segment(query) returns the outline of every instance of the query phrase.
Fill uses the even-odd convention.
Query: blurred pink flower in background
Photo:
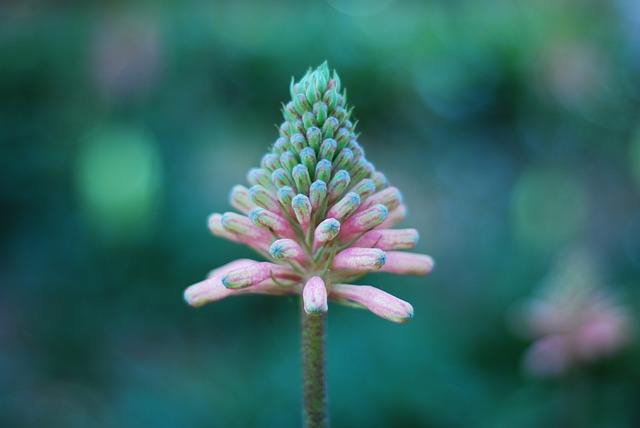
[[[111,16],[103,20],[98,26],[93,44],[93,49],[91,61],[91,72],[98,88],[109,100],[127,100],[145,95],[156,83],[163,61],[162,45],[158,25],[148,14],[128,12],[124,14]]]
[[[599,279],[595,261],[592,254],[584,249],[573,249],[558,258],[556,267],[543,283],[537,296],[532,298],[524,304],[518,316],[520,323],[519,329],[535,340],[524,355],[524,369],[532,375],[552,376],[560,375],[579,364],[589,363],[616,353],[630,341],[631,319],[625,307],[619,303],[612,290],[599,286]]]

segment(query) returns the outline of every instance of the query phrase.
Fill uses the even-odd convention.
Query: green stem
[[[308,315],[301,306],[302,361],[303,391],[303,427],[308,428],[327,428],[329,424],[326,388],[325,330],[326,322],[326,314],[316,315]]]

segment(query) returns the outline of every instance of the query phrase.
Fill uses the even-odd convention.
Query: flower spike
[[[208,227],[214,235],[249,246],[269,260],[263,262],[241,259],[214,270],[207,279],[186,289],[185,298],[190,305],[197,306],[238,294],[301,295],[304,313],[319,316],[328,312],[327,300],[351,306],[367,308],[376,315],[395,322],[406,322],[414,313],[411,305],[371,286],[345,284],[373,271],[398,274],[425,275],[432,270],[434,263],[432,257],[403,251],[415,248],[419,233],[414,229],[393,229],[395,225],[404,219],[406,210],[400,190],[389,184],[388,178],[369,162],[355,132],[356,122],[337,74],[325,63],[314,70],[310,70],[298,81],[292,80],[289,88],[291,99],[282,105],[283,122],[277,127],[278,134],[271,148],[247,174],[247,183],[234,186],[229,197],[230,204],[238,212],[214,213],[208,219]]]

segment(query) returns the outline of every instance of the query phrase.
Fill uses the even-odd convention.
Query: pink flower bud
[[[352,247],[344,250],[335,255],[333,262],[332,268],[338,270],[342,269],[360,271],[365,271],[378,270],[385,264],[386,260],[385,252],[381,250],[372,248],[362,248]]]
[[[339,234],[341,226],[340,222],[332,218],[330,218],[321,222],[316,228],[314,232],[314,253],[318,247],[324,245],[328,242],[332,240]]]
[[[274,241],[269,250],[269,251],[273,258],[277,260],[294,260],[300,263],[304,262],[306,258],[306,255],[303,249],[295,240],[291,239],[281,239]]]
[[[338,302],[349,305],[366,308],[377,315],[388,320],[399,323],[404,323],[413,317],[413,307],[407,302],[397,298],[379,289],[370,286],[339,284],[334,284],[331,286],[330,297]]]
[[[223,228],[222,223],[222,215],[218,213],[212,213],[208,218],[208,226],[210,230],[214,235],[228,239],[234,242],[242,242],[240,238],[234,234],[229,232]]]
[[[309,192],[309,188],[311,184],[311,179],[308,170],[306,166],[301,164],[297,164],[292,170],[292,177],[297,188],[299,193],[308,194]]]
[[[323,281],[319,276],[314,276],[308,280],[303,289],[302,296],[303,297],[304,309],[307,314],[319,314],[327,312],[328,307],[327,302],[327,291]]]
[[[367,208],[373,205],[378,204],[382,204],[386,206],[391,212],[402,203],[402,196],[398,189],[394,187],[388,187],[370,196],[363,204],[362,207]]]
[[[297,278],[296,274],[287,267],[267,262],[256,262],[256,263],[227,271],[221,278],[223,285],[228,288],[236,289],[249,287],[272,277],[279,278]]]
[[[380,270],[380,272],[385,272],[404,275],[425,275],[432,271],[434,263],[433,259],[427,255],[412,253],[408,253],[397,251],[387,251],[386,253],[387,259],[385,264]]]
[[[310,223],[312,208],[311,202],[307,196],[303,194],[298,194],[293,198],[292,203],[292,207],[294,211],[298,223],[302,226],[304,231],[306,231]]]
[[[326,159],[323,159],[317,162],[316,168],[315,175],[316,180],[320,180],[326,183],[330,180],[331,177],[332,165],[330,161]]]
[[[249,191],[250,198],[253,203],[253,208],[258,206],[277,213],[281,212],[281,208],[273,193],[264,187],[260,185],[255,185],[250,188]]]
[[[328,212],[326,216],[329,218],[334,218],[340,221],[348,217],[355,212],[358,208],[360,204],[360,198],[358,194],[354,192],[349,192],[340,200],[334,204]]]
[[[378,248],[384,250],[402,250],[414,248],[418,241],[419,235],[417,229],[374,229],[364,234],[361,238],[354,242],[353,246],[362,247],[367,247]]]
[[[237,185],[233,187],[229,197],[230,203],[234,208],[246,215],[256,206],[252,200],[250,196],[250,191],[245,186]]]
[[[266,243],[270,244],[271,240],[271,236],[268,232],[253,224],[249,218],[232,212],[227,212],[221,216],[221,224],[224,230],[234,235],[242,242],[250,243],[254,245],[261,245]]]
[[[384,205],[379,204],[355,214],[349,218],[342,224],[340,236],[341,236],[341,241],[347,241],[348,239],[352,239],[365,232],[366,232],[383,223],[387,217],[388,211]]]
[[[348,186],[350,182],[350,176],[348,172],[344,170],[340,170],[335,173],[333,177],[330,181],[327,187],[328,187],[329,202],[332,202],[341,197],[345,190]]]
[[[317,211],[321,204],[325,200],[327,193],[327,187],[325,182],[321,180],[316,180],[310,187],[310,199],[312,206],[313,211]]]
[[[270,177],[269,173],[265,170],[261,168],[253,168],[248,172],[247,176],[247,180],[252,186],[259,184],[267,188],[271,188],[273,186]]]
[[[281,216],[277,214],[259,207],[252,210],[249,216],[252,222],[256,225],[273,231],[277,236],[290,237],[294,237],[296,233],[292,230],[291,226],[287,220]]]

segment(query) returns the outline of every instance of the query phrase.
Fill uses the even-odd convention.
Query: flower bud
[[[337,133],[335,137],[336,140],[338,144],[338,150],[341,150],[348,147],[346,147],[349,141],[352,137],[352,133],[348,131],[348,130],[344,128],[340,128]]]
[[[306,97],[309,103],[313,105],[315,103],[320,99],[320,93],[313,83],[315,82],[313,82],[307,87],[306,92]]]
[[[320,180],[316,180],[315,182],[311,184],[309,193],[310,195],[310,199],[313,211],[317,211],[321,204],[325,200],[327,193],[327,187],[324,181]]]
[[[353,152],[349,149],[345,148],[340,151],[337,156],[333,163],[335,169],[341,169],[348,170],[353,162],[354,158]]]
[[[326,104],[326,103],[319,101],[321,102],[316,102],[313,106],[313,113],[315,116],[318,126],[322,126],[327,118],[328,112],[328,108]]]
[[[273,184],[277,189],[281,188],[285,186],[294,187],[294,184],[292,179],[285,169],[279,168],[272,173],[271,177]]]
[[[328,218],[330,219],[323,220],[316,228],[314,232],[314,242],[319,245],[323,245],[332,240],[339,234],[341,226],[340,222],[337,220],[332,218]]]
[[[283,208],[285,207],[289,207],[291,206],[291,202],[295,194],[294,190],[291,187],[287,186],[282,186],[277,192],[277,198]]]
[[[246,259],[238,259],[219,268],[214,270],[207,279],[198,283],[192,285],[185,290],[184,297],[188,304],[195,307],[201,306],[207,303],[219,300],[231,295],[233,291],[225,287],[221,281],[221,277],[228,271],[253,265],[258,262]]]
[[[314,126],[308,129],[306,133],[308,143],[309,147],[313,148],[316,152],[318,151],[322,140],[322,131],[318,128]]]
[[[315,152],[313,148],[309,147],[305,147],[300,153],[300,160],[302,164],[306,167],[308,171],[315,171],[316,163],[317,161]]]
[[[293,121],[299,118],[299,115],[295,108],[293,101],[289,101],[283,109],[283,112],[287,121]]]
[[[332,112],[333,118],[334,116],[337,120],[339,124],[340,124],[347,119],[347,111],[342,107],[338,107]]]
[[[220,224],[225,231],[236,236],[239,240],[259,246],[266,242],[270,243],[271,237],[269,233],[254,224],[248,217],[232,212],[227,212],[222,215],[220,219]]]
[[[409,253],[397,251],[387,251],[387,264],[380,269],[381,272],[385,272],[404,275],[426,275],[433,269],[434,263],[433,259],[427,255],[413,253]]]
[[[288,268],[268,262],[257,262],[255,264],[234,269],[229,271],[222,276],[222,283],[226,288],[236,289],[248,287],[259,283],[270,278],[272,276],[277,277],[281,275],[285,275]]]
[[[355,139],[350,139],[346,147],[353,151],[354,154],[356,158],[365,157],[365,154],[363,148],[359,145]]]
[[[351,190],[359,194],[361,201],[364,201],[375,192],[376,188],[374,182],[370,179],[363,179],[356,184]]]
[[[310,222],[312,207],[311,203],[309,199],[306,195],[302,194],[298,194],[293,198],[292,203],[292,207],[299,224],[306,230]]]
[[[317,163],[316,167],[315,176],[316,180],[321,180],[325,182],[325,183],[329,182],[331,177],[332,165],[330,161],[326,159],[322,159]]]
[[[241,185],[237,185],[233,187],[229,197],[230,205],[244,214],[248,214],[255,206],[255,203],[251,200],[250,193],[249,189]]]
[[[359,247],[372,247],[384,250],[402,250],[414,248],[416,246],[419,236],[417,229],[376,229],[365,233],[362,237],[355,241],[353,245]]]
[[[302,117],[302,120],[303,124],[307,129],[318,124],[315,117],[313,113],[308,111],[307,113],[306,111]]]
[[[336,107],[338,104],[338,100],[339,94],[334,90],[329,90],[324,93],[323,101],[327,104],[329,111],[333,111]]]
[[[208,228],[214,235],[228,239],[234,242],[242,242],[240,238],[234,234],[224,229],[222,225],[222,215],[218,213],[212,213],[208,218]]]
[[[341,197],[350,182],[350,177],[348,172],[344,170],[338,170],[334,175],[328,185],[329,201],[330,203],[337,199],[337,198]]]
[[[287,150],[288,141],[287,138],[279,137],[275,142],[272,150],[275,155],[277,155]]]
[[[354,192],[349,192],[340,200],[330,208],[326,216],[326,217],[330,218],[334,218],[341,221],[348,217],[355,212],[358,208],[360,204],[360,198],[358,194]]]
[[[297,154],[305,147],[307,146],[307,142],[302,132],[304,132],[304,128],[303,130],[297,129],[298,132],[292,135],[289,140],[289,145],[294,153]]]
[[[350,247],[336,254],[333,260],[332,269],[342,269],[360,271],[365,271],[378,270],[385,264],[386,260],[385,252],[379,249],[373,248],[368,248]]]
[[[303,297],[304,309],[306,313],[311,315],[316,314],[321,314],[327,312],[328,308],[327,301],[327,290],[322,278],[315,276],[308,280],[303,289],[302,296]]]
[[[337,148],[337,144],[335,140],[330,138],[324,140],[320,148],[319,157],[322,159],[326,159],[332,161]]]
[[[376,186],[376,190],[380,190],[388,186],[388,181],[386,177],[383,173],[382,173],[378,171],[374,172],[371,178]]]
[[[249,189],[250,197],[254,204],[254,209],[256,205],[258,206],[274,212],[280,212],[281,210],[278,202],[275,198],[272,192],[269,191],[262,186],[258,185],[254,185]]]
[[[292,171],[292,176],[295,184],[297,188],[300,193],[309,194],[309,188],[311,184],[311,179],[307,167],[301,164],[297,164]]]
[[[291,226],[286,219],[279,215],[263,208],[257,207],[250,212],[249,217],[253,223],[257,226],[272,230],[277,236],[292,237],[296,235],[291,228]]]
[[[311,106],[309,104],[305,95],[301,93],[297,93],[294,97],[293,100],[295,108],[299,115],[303,115],[304,113],[305,112],[311,110]]]
[[[261,161],[261,164],[262,168],[269,172],[273,172],[276,169],[280,168],[281,166],[278,156],[272,153],[267,153],[269,154],[264,155]]]
[[[375,314],[388,320],[399,323],[404,323],[413,317],[413,307],[408,303],[374,287],[359,285],[332,284],[330,296],[333,299],[343,304],[361,306],[365,307]]]
[[[329,116],[325,121],[322,127],[322,130],[323,138],[333,138],[340,125],[338,121],[335,117]]]
[[[364,205],[366,207],[377,204],[383,204],[391,211],[398,207],[402,202],[402,196],[398,189],[392,186],[379,191],[368,198]]]
[[[252,186],[259,184],[267,188],[274,187],[270,179],[270,174],[266,170],[259,168],[253,168],[248,172],[247,176],[247,180]]]
[[[294,260],[300,263],[304,263],[306,256],[301,246],[293,239],[280,239],[273,242],[273,243],[270,247],[269,252],[274,259],[279,261]]]
[[[355,237],[378,226],[384,222],[388,215],[388,209],[383,205],[379,204],[355,214],[348,218],[341,227],[341,240],[344,240]]]
[[[392,227],[401,222],[405,218],[406,214],[406,208],[404,204],[401,204],[390,212],[384,222],[380,224],[377,228],[382,229],[387,229]]]
[[[286,121],[281,124],[279,128],[279,132],[280,138],[287,139],[288,139],[290,135],[294,132],[294,128],[292,126],[292,122]]]
[[[283,166],[280,168],[286,171],[290,171],[298,162],[296,155],[291,151],[287,150],[281,154],[279,160],[281,165]]]

